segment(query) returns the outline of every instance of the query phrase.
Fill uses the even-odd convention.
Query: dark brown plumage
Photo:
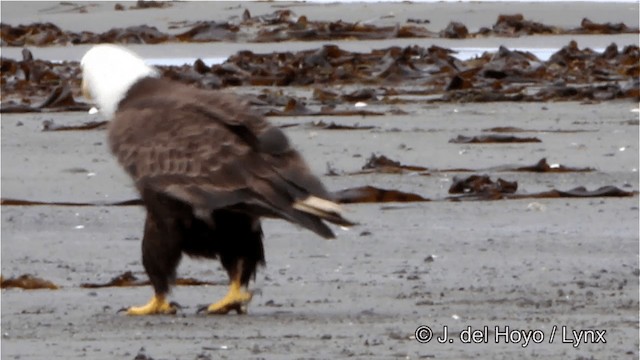
[[[322,219],[346,226],[352,225],[336,211],[328,193],[318,179],[311,174],[307,165],[279,128],[272,126],[261,116],[253,112],[235,95],[198,89],[165,79],[147,77],[136,81],[119,104],[113,120],[109,126],[109,141],[112,151],[126,171],[133,179],[147,210],[143,242],[143,264],[158,296],[163,297],[168,292],[182,253],[207,258],[219,258],[230,277],[244,287],[255,274],[257,266],[264,263],[260,216],[278,217],[303,226],[328,239],[335,235]],[[231,309],[240,310],[232,306],[221,310],[209,308],[209,312],[226,312]]]

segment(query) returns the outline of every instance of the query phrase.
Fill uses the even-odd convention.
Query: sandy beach
[[[253,289],[257,290],[247,315],[209,316],[195,313],[198,306],[217,300],[226,290],[226,275],[218,262],[183,259],[178,276],[210,281],[220,285],[175,287],[171,297],[184,308],[175,316],[127,317],[117,309],[146,302],[152,293],[150,286],[88,289],[82,283],[104,283],[126,271],[146,279],[139,255],[144,209],[133,206],[2,206],[1,272],[4,279],[28,273],[55,283],[59,290],[1,289],[2,359],[327,359],[332,358],[397,359],[638,359],[639,339],[638,172],[639,164],[638,102],[616,100],[590,102],[411,103],[368,105],[368,109],[383,111],[381,116],[334,116],[322,119],[345,125],[371,125],[367,130],[321,130],[310,125],[321,118],[309,116],[269,117],[276,125],[296,124],[285,131],[330,190],[367,185],[416,193],[433,200],[428,202],[345,205],[349,217],[361,224],[347,231],[336,229],[339,238],[329,242],[282,221],[264,221],[267,266],[259,271]],[[432,30],[441,30],[451,21],[462,21],[470,30],[493,24],[500,13],[519,13],[548,25],[577,26],[584,17],[600,22],[620,22],[638,28],[637,3],[438,3],[328,4],[267,2],[253,3],[173,3],[170,8],[114,11],[115,3],[90,4],[82,14],[70,4],[2,2],[2,22],[14,25],[49,21],[68,31],[104,31],[111,28],[147,24],[169,32],[172,22],[223,19],[241,15],[245,7],[258,16],[284,7],[316,19],[366,21],[385,26],[415,18],[429,19]],[[2,197],[51,202],[114,202],[138,197],[131,182],[109,153],[104,130],[43,132],[43,121],[72,126],[103,118],[80,112],[5,114],[1,115]],[[635,192],[634,196],[483,201],[448,201],[452,177],[470,174],[439,169],[473,168],[477,173],[518,182],[518,193],[612,186]],[[400,39],[330,42],[356,52],[397,45],[460,47],[562,47],[575,38],[581,46],[604,47],[614,42],[621,46],[639,43],[637,34],[534,36],[517,38],[441,39]],[[317,48],[322,42],[286,42],[261,44],[225,43],[138,45],[130,47],[146,57],[226,57],[242,49],[263,52]],[[509,126],[524,130],[517,136],[536,136],[541,143],[457,144],[449,141],[459,135],[480,135],[492,128]],[[382,154],[400,162],[429,168],[428,174],[357,174],[371,154]],[[543,173],[501,171],[503,165],[531,165],[544,157],[551,164],[595,169],[589,172]],[[78,61],[89,45],[30,48],[37,59]],[[21,58],[21,47],[2,47],[2,57]],[[304,97],[309,88],[285,87],[284,91]],[[242,94],[257,92],[250,86],[227,89]],[[434,334],[428,343],[417,341],[429,331]],[[477,330],[476,342],[466,341]],[[390,106],[404,111],[393,115]],[[331,167],[339,176],[327,176]]]

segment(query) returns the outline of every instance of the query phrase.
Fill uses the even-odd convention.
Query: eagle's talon
[[[125,309],[127,314],[135,316],[150,315],[162,314],[167,315],[173,315],[177,313],[178,308],[182,308],[176,302],[168,303],[163,296],[156,295],[151,299],[149,303],[139,307],[132,307]]]
[[[247,313],[248,307],[246,303],[244,304],[238,304],[237,308],[235,308],[236,313],[239,315],[246,315]]]
[[[246,314],[247,312],[248,303],[252,300],[253,293],[247,290],[245,286],[242,286],[238,277],[232,279],[229,289],[229,291],[222,299],[217,302],[207,306],[200,307],[198,312],[205,312],[211,315],[222,315],[227,314],[231,311],[236,311],[237,314]]]
[[[173,301],[169,303],[170,307],[176,310],[183,310],[183,307],[178,303],[174,301]]]
[[[238,303],[232,303],[213,309],[213,305],[202,305],[197,308],[196,314],[205,313],[208,315],[227,315],[230,311],[235,310],[239,314],[246,314],[246,308],[247,310],[246,304]]]
[[[236,311],[237,314],[246,314],[246,303],[238,302],[236,303],[231,303],[223,306],[216,309],[209,309],[209,307],[206,308],[207,314],[212,315],[225,315],[232,311]]]
[[[205,312],[209,315],[225,315],[231,312],[231,311],[235,311],[238,315],[243,315],[247,313],[248,305],[251,299],[251,293],[243,293],[244,296],[238,299],[230,300],[226,300],[224,299],[217,303],[208,306],[204,306],[199,309],[199,312]]]

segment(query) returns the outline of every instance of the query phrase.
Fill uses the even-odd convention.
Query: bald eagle
[[[146,218],[142,243],[142,263],[156,293],[146,305],[127,308],[129,315],[142,315],[175,313],[175,306],[166,300],[182,255],[220,260],[230,279],[229,292],[220,300],[201,309],[210,314],[245,313],[252,295],[247,286],[255,276],[258,265],[265,264],[260,218],[265,217],[280,218],[302,226],[325,238],[333,238],[334,234],[324,221],[344,226],[351,226],[318,178],[312,175],[301,155],[293,148],[283,132],[250,109],[238,96],[218,91],[200,89],[162,78],[158,70],[148,65],[138,56],[125,48],[106,44],[91,48],[81,60],[83,93],[87,99],[92,99],[102,113],[111,120],[108,129],[108,138],[111,151],[134,182],[146,209]]]

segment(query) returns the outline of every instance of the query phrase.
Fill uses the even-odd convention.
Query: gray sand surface
[[[638,299],[639,285],[638,198],[547,199],[482,202],[443,202],[453,176],[469,174],[433,171],[430,176],[378,174],[322,177],[331,190],[368,185],[414,192],[438,201],[404,204],[346,205],[349,217],[362,224],[347,231],[337,230],[338,240],[326,241],[282,221],[264,221],[267,266],[259,272],[253,288],[258,290],[247,315],[209,317],[195,314],[197,306],[215,301],[226,292],[226,277],[218,262],[184,259],[178,275],[216,282],[218,286],[176,287],[171,297],[185,308],[177,315],[135,318],[115,313],[122,307],[143,304],[152,295],[151,287],[84,289],[79,284],[105,282],[128,270],[145,279],[139,251],[144,211],[137,207],[2,207],[1,271],[5,278],[29,273],[57,283],[59,290],[2,289],[1,359],[134,359],[140,352],[153,359],[328,359],[332,358],[401,359],[637,359],[639,346]],[[320,118],[302,117],[271,118],[276,124],[301,123],[285,130],[319,175],[326,173],[328,163],[339,172],[358,171],[372,152],[403,162],[435,169],[458,168],[487,169],[508,164],[531,165],[545,156],[550,163],[597,169],[587,173],[543,174],[488,171],[478,172],[517,181],[521,193],[586,186],[590,190],[606,185],[638,191],[638,104],[633,102],[557,103],[421,104],[400,105],[407,115],[325,118],[336,123],[375,125],[376,129],[360,131],[318,130],[305,125]],[[81,113],[5,114],[1,119],[2,197],[49,201],[89,202],[126,200],[137,197],[129,180],[108,153],[104,131],[41,132],[42,121],[51,120],[56,124],[77,124],[101,118]],[[298,4],[293,11],[318,18],[367,19],[393,12],[397,17],[428,17],[434,30],[443,28],[451,20],[489,26],[506,9],[549,24],[577,24],[582,17],[637,26],[637,11],[630,15],[630,4],[441,4],[400,4],[366,6]],[[241,13],[236,4],[178,3],[168,10],[111,11],[112,3],[88,14],[44,13],[40,10],[58,3],[18,5],[2,2],[2,20],[11,23],[47,20],[73,30],[104,29],[121,20],[120,26],[199,18],[205,7],[221,18]],[[458,135],[477,135],[494,126],[515,126],[532,131],[516,135],[539,137],[542,143],[466,145],[447,142]],[[438,337],[446,326],[451,342],[416,342],[414,332],[421,325],[429,326]],[[499,336],[496,344],[496,328],[536,332],[538,343]],[[582,343],[573,347],[574,329],[602,333],[607,343]],[[460,341],[468,326],[480,330],[488,326],[487,338],[473,345]],[[254,14],[271,12],[282,3],[250,4]],[[77,48],[37,49],[49,54],[82,54]],[[611,36],[602,38],[602,43],[633,41]],[[284,91],[303,96],[309,89],[288,88]],[[367,42],[350,46],[377,47],[384,43]],[[252,93],[256,89],[240,88],[232,91]],[[507,39],[513,43],[540,39]],[[2,49],[3,54],[19,49]]]

